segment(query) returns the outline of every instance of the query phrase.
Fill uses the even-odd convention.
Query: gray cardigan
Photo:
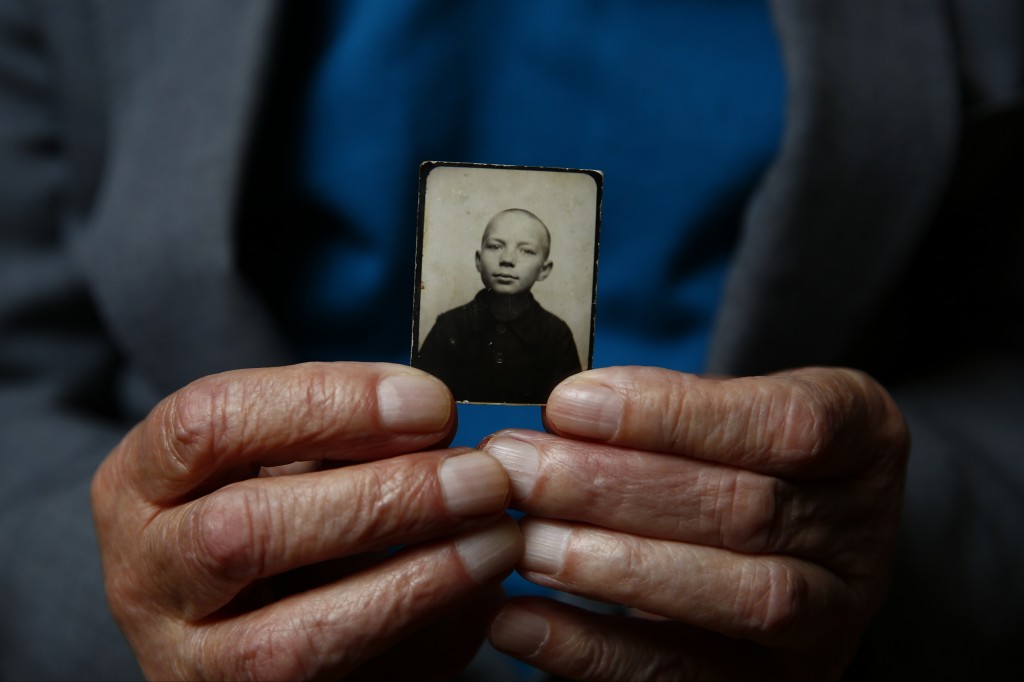
[[[905,515],[906,527],[891,598],[870,632],[853,671],[873,678],[979,679],[1015,660],[1024,631],[1024,363],[1021,331],[1024,213],[1019,195],[1024,143],[1024,2],[1006,0],[774,0],[788,70],[790,100],[784,145],[750,206],[713,341],[712,370],[740,375],[811,363],[858,365],[884,379],[904,408],[915,436]],[[239,274],[232,236],[244,155],[271,50],[277,3],[176,0],[141,2],[0,0],[0,459],[0,678],[114,678],[138,676],[138,669],[106,610],[88,503],[90,473],[120,437],[161,396],[200,375],[230,368],[284,363],[291,360],[264,304]]]

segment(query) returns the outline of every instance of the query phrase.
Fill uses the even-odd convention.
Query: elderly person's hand
[[[455,430],[451,395],[439,381],[417,370],[397,365],[338,363],[231,372],[199,380],[161,402],[106,459],[93,480],[93,504],[111,607],[148,677],[166,679],[256,678],[287,679],[335,677],[351,673],[369,678],[455,675],[482,642],[485,622],[500,601],[499,581],[522,555],[522,539],[514,523],[502,514],[509,499],[509,479],[494,457],[467,449],[440,451]]]
[[[868,376],[848,370],[808,369],[766,377],[719,380],[648,368],[610,368],[577,374],[554,390],[546,407],[546,424],[552,434],[508,430],[489,439],[484,449],[504,461],[513,482],[514,505],[530,514],[522,523],[527,548],[518,570],[535,583],[635,608],[631,616],[599,615],[548,600],[526,599],[510,601],[491,623],[490,637],[495,646],[545,670],[568,677],[590,679],[835,679],[848,663],[869,620],[883,598],[896,537],[908,451],[908,436],[903,418],[886,392]]]

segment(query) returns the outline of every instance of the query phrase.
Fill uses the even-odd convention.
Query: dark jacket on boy
[[[439,377],[448,385],[457,400],[483,402],[544,403],[549,393],[563,378],[582,370],[572,334],[565,322],[546,310],[529,294],[530,304],[519,316],[509,321],[500,321],[490,311],[486,301],[487,289],[482,289],[471,302],[441,314],[422,345],[414,365]]]

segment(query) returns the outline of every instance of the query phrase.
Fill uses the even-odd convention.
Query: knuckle
[[[371,466],[365,468],[358,478],[353,478],[349,490],[344,532],[351,546],[368,549],[377,548],[411,532],[415,533],[419,525],[430,522],[423,511],[431,507],[437,492],[437,486],[431,477],[422,475],[422,469],[417,467],[396,470],[389,466]]]
[[[800,464],[814,461],[827,451],[833,439],[840,414],[834,407],[834,403],[825,399],[814,387],[802,382],[794,383],[780,395],[776,413],[777,423],[772,425],[777,435],[774,444],[776,454],[794,463]]]
[[[161,423],[164,442],[164,450],[170,457],[168,464],[181,477],[186,477],[207,466],[211,457],[232,443],[244,399],[239,388],[234,383],[215,377],[208,377],[196,381],[173,394],[165,404]]]
[[[700,402],[704,399],[692,376],[679,373],[664,374],[658,373],[646,378],[649,384],[658,387],[658,390],[644,392],[641,387],[636,390],[641,397],[648,395],[653,396],[655,402],[650,405],[650,413],[662,415],[661,429],[671,450],[684,450],[688,445],[697,425],[693,422],[702,414],[702,410],[695,409],[694,402]]]
[[[625,672],[613,652],[607,647],[601,646],[597,640],[592,638],[578,638],[580,655],[577,660],[581,663],[580,670],[574,671],[574,677],[584,680],[613,679],[625,679],[620,677],[621,673]]]
[[[407,468],[396,472],[393,468],[381,468],[373,471],[375,475],[366,481],[366,496],[370,501],[367,505],[371,512],[369,516],[373,517],[377,522],[391,525],[393,530],[403,532],[410,529],[423,519],[425,510],[433,506],[432,502],[438,502],[439,487],[434,477],[421,475],[422,468]]]
[[[278,624],[272,625],[267,624],[249,633],[244,640],[237,659],[238,671],[242,679],[309,679],[311,671],[309,661],[314,660],[312,639],[302,628],[285,628]]]
[[[659,647],[656,643],[649,641],[643,643],[631,642],[632,646],[602,636],[588,629],[582,629],[567,637],[565,641],[559,643],[559,657],[565,666],[567,672],[573,679],[588,680],[650,680],[705,679],[699,675],[693,658],[689,659],[676,649]]]
[[[755,562],[742,573],[737,584],[737,612],[743,614],[742,624],[757,640],[771,642],[785,639],[794,629],[799,619],[801,611],[809,592],[809,586],[805,577],[793,567],[780,561]]]
[[[830,450],[842,450],[873,451],[876,457],[861,460],[866,462],[882,460],[886,464],[904,467],[909,456],[910,436],[905,419],[896,403],[885,389],[868,374],[860,370],[847,368],[811,369],[796,376],[792,386],[793,406],[788,431],[792,438],[789,442],[783,441],[792,456],[806,460],[815,460]]]
[[[312,679],[316,672],[310,662],[316,659],[301,626],[288,620],[263,618],[247,626],[236,625],[226,631],[219,632],[208,629],[199,631],[192,647],[196,653],[191,657],[194,670],[189,675],[182,675],[180,679],[232,679],[243,680],[266,679]]]
[[[613,535],[609,535],[602,539],[607,546],[608,556],[612,559],[610,563],[613,568],[617,578],[625,588],[629,601],[635,601],[636,595],[641,594],[648,577],[647,561],[652,558],[639,551],[637,547],[625,537],[620,537]]]
[[[777,538],[777,524],[776,519],[778,492],[778,480],[743,470],[722,472],[719,487],[715,496],[715,507],[713,512],[721,546],[743,552],[758,553],[773,549]]]
[[[193,559],[200,569],[215,576],[232,580],[247,581],[263,575],[267,557],[273,543],[272,538],[280,532],[273,505],[259,486],[235,483],[201,500],[193,517],[195,543]]]

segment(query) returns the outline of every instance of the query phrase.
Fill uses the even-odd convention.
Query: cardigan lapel
[[[263,63],[269,57],[274,4],[268,0],[253,0],[243,3],[199,2],[96,3],[94,16],[108,122],[105,176],[94,210],[79,245],[103,314],[126,355],[160,388],[168,391],[197,376],[233,367],[266,365],[287,359],[284,346],[261,303],[243,280],[235,261],[232,226],[246,144],[259,98]]]
[[[852,346],[880,300],[885,297],[925,230],[952,168],[958,141],[959,97],[953,44],[944,3],[907,0],[774,0],[774,9],[788,69],[790,97],[787,130],[780,156],[767,175],[749,210],[717,327],[709,370],[729,374],[755,373],[803,364],[849,362]]]

